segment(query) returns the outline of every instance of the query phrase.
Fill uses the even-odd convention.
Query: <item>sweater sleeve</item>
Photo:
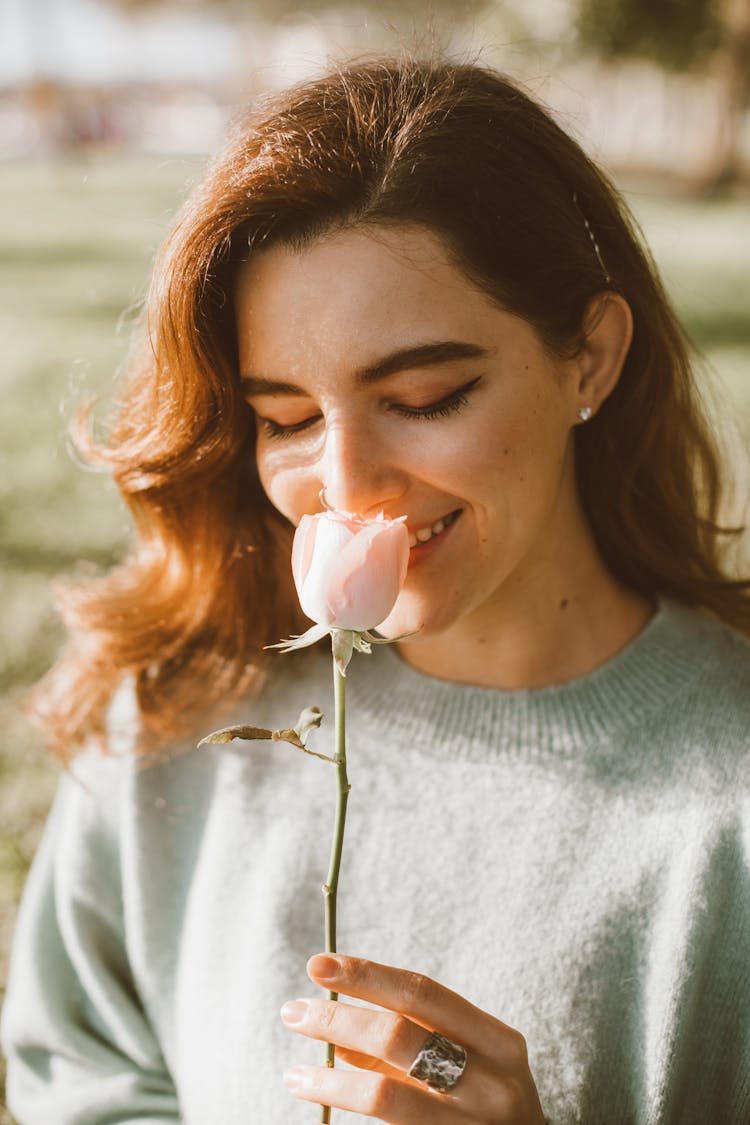
[[[153,1029],[139,998],[127,956],[118,853],[116,799],[111,776],[116,767],[106,764],[98,772],[111,780],[102,785],[95,772],[93,786],[66,775],[62,780],[25,889],[16,930],[2,1024],[2,1042],[8,1061],[8,1104],[20,1125],[158,1125],[180,1121],[177,1094]]]

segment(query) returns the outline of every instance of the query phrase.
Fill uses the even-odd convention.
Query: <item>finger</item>
[[[382,1060],[345,1047],[336,1045],[336,1058],[360,1069],[374,1071],[385,1074],[391,1077],[409,1081],[416,1081],[407,1078],[397,1069]]]
[[[302,999],[284,1005],[281,1015],[287,1027],[308,1037],[335,1044],[337,1049],[352,1050],[362,1058],[375,1060],[375,1064],[363,1068],[376,1071],[422,1090],[426,1089],[425,1084],[407,1073],[425,1042],[426,1033],[424,1028],[399,1014],[336,1002],[313,999]],[[509,1076],[503,1074],[487,1060],[475,1053],[470,1055],[456,1088],[449,1095],[456,1109],[467,1115],[484,1115],[491,1109],[501,1109],[507,1104]]]
[[[286,1026],[300,1034],[359,1052],[364,1055],[376,1058],[398,1071],[402,1079],[425,1041],[426,1033],[424,1028],[406,1017],[390,1011],[374,1010],[338,1002],[314,999],[301,999],[284,1005],[280,1014]]]
[[[455,1105],[450,1104],[444,1095],[434,1094],[424,1087],[414,1086],[382,1074],[317,1067],[299,1066],[287,1071],[284,1076],[285,1086],[296,1098],[342,1109],[376,1118],[391,1125],[423,1125],[427,1120],[432,1125],[457,1125],[457,1120],[471,1125],[471,1119],[463,1115],[457,1118]]]
[[[395,968],[367,960],[342,955],[318,954],[309,959],[307,970],[311,979],[327,988],[374,1003],[392,1011],[404,1014],[429,1031],[436,1030],[461,1044],[470,1052],[489,1058],[504,1068],[515,1069],[526,1063],[526,1046],[523,1037],[514,1029],[472,1004],[460,995],[422,974]]]

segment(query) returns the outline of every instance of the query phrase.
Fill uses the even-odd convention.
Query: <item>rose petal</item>
[[[347,521],[329,519],[327,513],[321,513],[309,518],[312,522],[312,532],[304,528],[301,533],[302,545],[299,556],[301,581],[297,581],[296,572],[295,577],[300,604],[305,614],[313,620],[330,627],[334,624],[328,606],[328,580],[333,563],[354,535]]]
[[[291,563],[295,584],[299,592],[309,568],[315,541],[315,517],[311,515],[303,515],[298,525],[293,539]]]
[[[361,630],[373,628],[387,617],[398,597],[408,566],[408,534],[403,522],[374,522],[367,525],[348,543],[333,564],[328,575],[328,607],[331,619],[338,628]]]

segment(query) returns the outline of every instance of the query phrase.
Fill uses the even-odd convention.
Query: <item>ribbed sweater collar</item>
[[[690,686],[710,658],[711,646],[702,642],[715,624],[688,609],[662,599],[654,616],[634,640],[592,673],[561,685],[514,691],[452,683],[423,674],[404,662],[393,646],[376,646],[372,657],[359,658],[350,667],[349,722],[378,732],[378,742],[391,740],[424,751],[432,756],[481,760],[511,754],[535,757],[577,755],[608,741],[629,726],[638,725],[651,714],[677,705],[678,696]]]

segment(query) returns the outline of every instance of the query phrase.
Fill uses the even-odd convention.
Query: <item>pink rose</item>
[[[321,513],[303,516],[295,532],[292,551],[292,569],[301,607],[308,617],[327,628],[362,632],[374,628],[386,619],[396,601],[406,576],[409,556],[408,534],[404,516],[391,520],[381,514],[373,520],[365,520],[349,513],[329,509]]]

